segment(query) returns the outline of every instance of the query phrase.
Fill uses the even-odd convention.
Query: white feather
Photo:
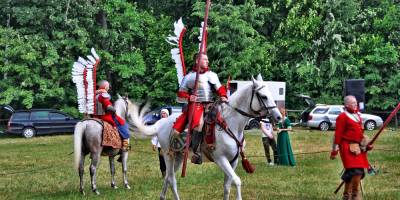
[[[95,59],[96,60],[100,60],[100,58],[96,52],[94,48],[91,48],[91,52],[93,56]]]
[[[175,63],[175,66],[177,71],[178,83],[180,84],[182,80],[184,75],[183,70],[183,64],[181,59],[179,45],[180,41],[179,41],[181,33],[185,28],[185,27],[182,21],[182,18],[179,19],[179,20],[174,23],[174,35],[169,35],[166,39],[167,42],[172,45],[177,47],[179,48],[175,48],[171,49],[171,56]]]
[[[198,39],[200,41],[199,45],[198,49],[199,47],[199,53],[200,51],[201,45],[203,34],[203,32],[204,22],[201,22],[200,33]]]
[[[89,62],[90,62],[91,65],[94,65],[96,62],[95,58],[93,56],[89,55],[87,57]]]
[[[84,58],[80,57],[78,58],[78,62],[85,66],[89,64],[88,63]]]

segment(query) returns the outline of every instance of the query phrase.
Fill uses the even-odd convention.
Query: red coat
[[[103,115],[94,115],[94,117],[101,119],[109,123],[115,127],[116,125],[112,117],[113,112],[107,111],[107,107],[111,105],[112,106],[113,104],[111,103],[109,95],[106,93],[100,93],[102,94],[98,95],[97,101],[101,103],[103,108],[104,109],[106,113]],[[116,115],[115,115],[120,125],[124,125],[125,124],[125,120]]]
[[[351,117],[349,113],[343,112],[337,117],[336,122],[336,127],[334,144],[339,144],[339,150],[344,168],[346,169],[355,168],[368,168],[369,164],[367,158],[367,153],[363,152],[360,154],[356,155],[350,151],[350,143],[360,143],[363,138],[362,119],[357,114],[356,117]],[[358,122],[353,120],[358,118]]]

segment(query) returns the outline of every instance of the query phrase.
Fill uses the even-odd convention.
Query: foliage
[[[30,1],[26,0],[16,1],[5,0],[0,3],[0,70],[1,74],[0,91],[0,104],[10,104],[16,108],[49,107],[61,109],[77,116],[76,101],[76,92],[70,76],[72,64],[79,56],[88,55],[90,47],[95,47],[102,59],[101,65],[98,70],[98,79],[109,79],[112,85],[112,94],[126,94],[138,101],[150,100],[154,106],[166,104],[175,104],[175,93],[178,87],[174,65],[169,52],[172,47],[165,41],[165,37],[172,33],[174,21],[181,16],[188,29],[184,42],[184,48],[188,69],[193,63],[190,58],[198,49],[199,26],[204,16],[204,1],[196,0],[160,0],[133,1],[129,0],[99,1],[43,0]],[[400,6],[398,2],[390,0],[376,1],[319,0],[296,1],[261,1],[257,0],[227,1],[212,1],[209,19],[208,51],[211,69],[218,73],[223,84],[228,79],[248,80],[252,75],[262,74],[265,80],[285,81],[287,85],[287,107],[296,109],[298,99],[295,94],[303,93],[315,98],[318,103],[341,103],[343,83],[346,79],[365,79],[367,108],[373,110],[390,110],[400,101],[400,64],[399,60],[400,28]]]

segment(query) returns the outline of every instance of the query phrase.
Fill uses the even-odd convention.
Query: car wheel
[[[250,121],[249,125],[249,129],[259,128],[260,126],[259,122],[255,120],[251,120],[253,121]]]
[[[376,123],[374,121],[370,120],[366,122],[365,125],[365,129],[370,130],[374,130],[376,127]]]
[[[22,135],[26,138],[30,138],[34,137],[36,133],[35,129],[34,129],[30,127],[26,128],[25,128],[22,133]]]
[[[321,131],[328,131],[330,127],[329,123],[324,121],[320,123],[319,128]]]

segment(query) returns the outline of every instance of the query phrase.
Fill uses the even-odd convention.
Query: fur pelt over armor
[[[97,67],[100,62],[100,58],[97,54],[94,48],[91,48],[91,54],[93,55],[88,55],[86,59],[79,57],[76,63],[75,61],[72,68],[72,80],[76,85],[77,91],[78,109],[80,113],[94,114],[96,110],[95,106],[96,74]]]

